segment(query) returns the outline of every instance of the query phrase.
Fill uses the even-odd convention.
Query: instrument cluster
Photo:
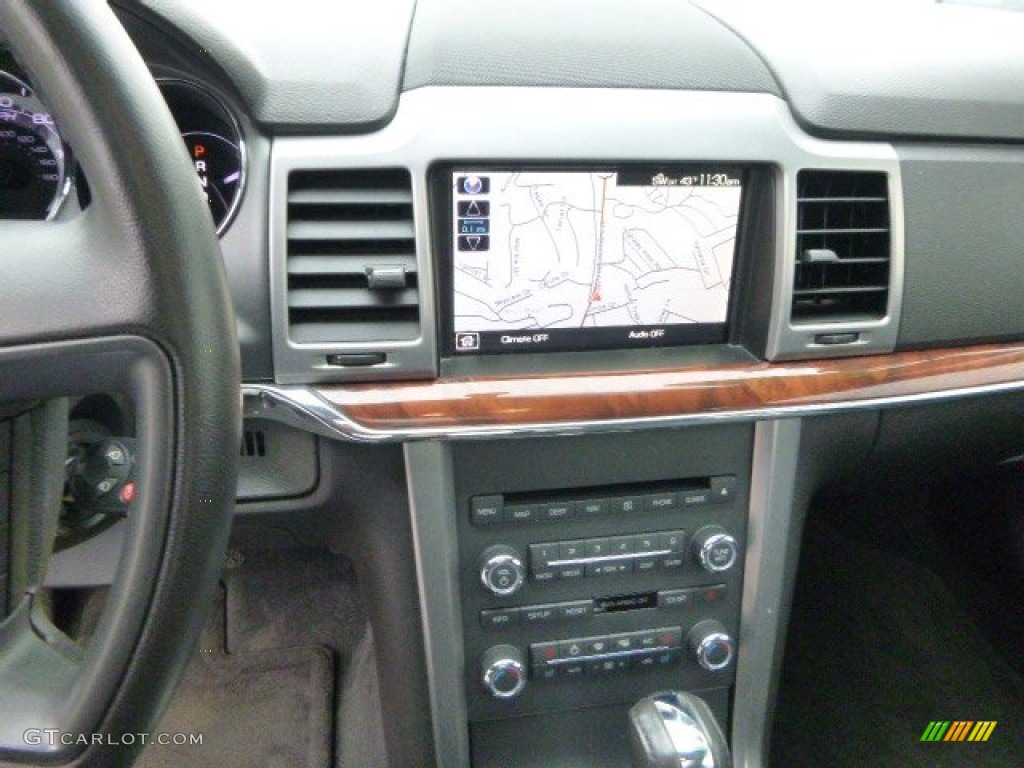
[[[80,187],[79,199],[84,206],[89,198],[84,189],[86,181],[78,171],[73,154],[51,113],[33,90],[25,75],[6,51],[0,51],[0,219],[25,219],[48,220],[58,216],[75,184]],[[162,76],[157,82],[179,130],[199,180],[203,199],[209,206],[218,234],[222,234],[229,226],[242,197],[245,178],[245,144],[238,121],[223,100],[207,87],[191,80]]]

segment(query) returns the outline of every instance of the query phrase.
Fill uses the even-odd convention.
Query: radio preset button
[[[601,538],[597,539],[590,539],[585,541],[585,547],[586,557],[590,558],[603,557],[610,555],[610,540],[607,538]]]
[[[629,555],[633,553],[633,537],[629,536],[617,536],[609,538],[609,554],[613,556]]]
[[[656,551],[659,547],[658,534],[654,533],[648,534],[641,534],[632,536],[632,543],[633,551],[637,553]]]
[[[674,553],[683,553],[685,550],[686,532],[681,529],[676,531],[667,531],[659,534],[659,549],[668,551]]]
[[[586,541],[582,540],[563,542],[559,545],[558,560],[574,560],[583,559],[586,555]]]
[[[559,559],[560,545],[556,542],[544,543],[531,544],[529,547],[531,566],[535,569],[545,567],[551,562]]]

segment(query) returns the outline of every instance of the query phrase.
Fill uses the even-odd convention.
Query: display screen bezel
[[[433,218],[437,307],[439,311],[439,347],[442,358],[469,359],[533,353],[541,354],[615,350],[633,350],[696,347],[727,343],[732,329],[740,282],[743,250],[742,235],[747,214],[751,178],[749,166],[727,162],[647,162],[567,164],[489,162],[485,161],[455,161],[436,165],[431,169],[430,180],[434,214]],[[663,173],[680,176],[702,173],[726,173],[740,179],[741,187],[736,239],[725,323],[684,324],[656,326],[668,330],[663,336],[637,339],[622,343],[621,330],[646,330],[655,326],[618,326],[611,328],[552,329],[562,338],[542,345],[535,344],[511,345],[498,348],[469,351],[456,351],[454,335],[454,228],[455,212],[452,192],[453,174],[473,173],[480,174],[519,172],[595,173],[624,171],[634,174]],[[521,334],[526,331],[509,331]]]

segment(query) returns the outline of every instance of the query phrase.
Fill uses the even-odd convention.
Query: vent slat
[[[287,235],[290,240],[302,239],[307,240],[377,240],[412,239],[415,235],[413,221],[292,221],[288,224]]]
[[[419,300],[412,185],[409,173],[406,169],[324,169],[292,172],[289,177],[286,269],[288,278],[287,300],[290,338],[297,343],[322,344],[357,343],[369,345],[379,342],[408,341],[419,337]],[[369,287],[367,269],[400,267],[406,272],[406,288]]]
[[[332,309],[356,309],[366,307],[377,307],[384,308],[396,306],[409,306],[414,307],[418,305],[418,291],[411,289],[384,292],[379,291],[372,292],[366,288],[301,288],[288,291],[288,306],[293,309],[323,308]]]
[[[412,194],[411,189],[375,189],[343,188],[341,189],[309,189],[291,190],[288,195],[288,204],[319,205],[380,205],[385,204],[394,205],[399,204],[412,205]]]
[[[891,237],[889,216],[887,175],[880,172],[800,171],[797,181],[797,259],[793,281],[792,318],[794,322],[829,323],[883,318],[887,310],[890,279]],[[801,257],[814,252],[832,253],[836,258],[814,260]]]
[[[289,275],[316,275],[365,274],[366,268],[371,267],[402,266],[410,275],[418,271],[415,253],[401,255],[376,255],[370,254],[325,256],[317,255],[297,255],[289,257],[287,267]]]
[[[802,229],[797,230],[797,235],[817,235],[840,234],[883,234],[889,232],[888,228],[862,228],[840,227],[838,228],[824,228]]]

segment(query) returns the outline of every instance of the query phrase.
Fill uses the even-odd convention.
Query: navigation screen
[[[661,168],[576,171],[533,171],[453,170],[450,179],[452,212],[451,349],[456,355],[518,351],[526,352],[717,343],[725,341],[742,186],[740,173],[720,168]]]

